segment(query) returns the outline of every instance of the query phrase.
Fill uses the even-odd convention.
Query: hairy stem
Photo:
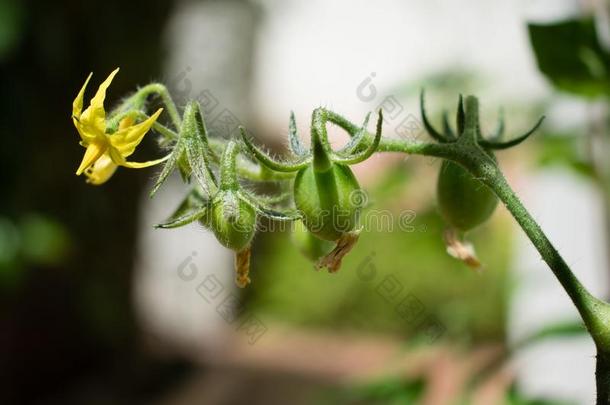
[[[451,145],[422,142],[407,142],[403,140],[393,139],[382,139],[378,147],[378,152],[400,152],[408,154],[414,154],[444,158],[453,160],[454,153]],[[367,134],[367,143],[372,141],[372,134]]]
[[[507,208],[531,241],[555,275],[572,300],[585,321],[591,317],[590,303],[593,297],[584,287],[573,273],[567,264],[548,239],[544,233],[509,185],[494,161],[475,145],[470,146],[455,144],[438,144],[419,142],[407,142],[400,140],[384,140],[378,149],[386,151],[394,151],[412,154],[419,154],[446,158],[462,165],[494,191]],[[483,170],[484,166],[488,170]]]
[[[223,190],[237,190],[239,186],[237,175],[237,164],[236,162],[239,151],[239,146],[235,141],[230,141],[226,147],[221,160],[220,171],[220,188]]]
[[[512,189],[494,160],[485,153],[476,143],[459,141],[451,144],[438,144],[415,142],[410,142],[399,140],[383,140],[378,149],[385,151],[391,151],[440,157],[454,161],[461,165],[490,188],[500,199],[526,234],[543,259],[550,268],[576,307],[596,345],[598,353],[598,383],[605,386],[598,388],[601,396],[597,404],[610,404],[608,397],[610,378],[610,304],[595,297],[588,291],[578,279]]]
[[[126,99],[115,109],[115,113],[120,114],[130,109],[140,109],[145,105],[148,97],[153,94],[160,96],[162,102],[166,108],[167,112],[169,115],[173,125],[178,132],[181,128],[182,120],[177,108],[167,89],[163,84],[157,83],[151,83],[141,88],[135,93]]]
[[[596,377],[597,399],[597,405],[606,405],[610,404],[610,356],[602,353],[598,353],[596,357]]]
[[[565,261],[551,243],[535,220],[523,205],[520,200],[508,184],[502,173],[498,170],[496,177],[484,181],[498,196],[518,223],[555,275],[579,311],[585,321],[591,316],[589,303],[593,297],[580,282],[571,270]]]
[[[581,283],[535,221],[508,184],[501,171],[497,170],[497,176],[487,179],[482,179],[498,196],[521,227],[552,271],[576,307],[597,347],[597,376],[598,404],[610,405],[610,305],[592,295]]]
[[[156,94],[160,96],[163,103],[167,108],[167,111],[174,126],[178,131],[181,126],[182,121],[180,115],[174,102],[169,92],[165,86],[159,83],[152,83],[140,89],[138,92],[144,98],[151,94]]]

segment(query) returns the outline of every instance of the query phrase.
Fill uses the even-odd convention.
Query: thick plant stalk
[[[580,282],[548,239],[539,226],[522,204],[514,192],[507,183],[500,171],[496,178],[486,182],[499,197],[532,242],[572,300],[582,317],[597,346],[596,373],[597,405],[610,405],[610,305],[592,296]]]
[[[606,354],[598,353],[596,357],[596,377],[597,399],[597,405],[603,405],[610,404],[610,355]]]
[[[576,307],[596,345],[597,353],[596,381],[597,385],[597,405],[610,405],[610,304],[595,297],[585,288],[547,237],[507,182],[496,162],[491,159],[472,138],[464,138],[452,144],[438,144],[415,142],[407,142],[400,140],[383,140],[379,147],[380,151],[399,152],[439,157],[453,161],[461,165],[486,185],[497,195],[526,234],[556,277]]]
[[[521,227],[540,254],[542,258],[549,266],[570,297],[585,321],[592,316],[591,309],[591,301],[593,298],[576,277],[564,260],[548,239],[540,227],[533,218],[510,187],[498,169],[497,175],[492,178],[483,181],[495,192]]]

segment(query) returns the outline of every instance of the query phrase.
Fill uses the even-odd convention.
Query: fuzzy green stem
[[[479,110],[478,99],[473,96],[467,96],[465,100],[465,131],[469,131],[468,138],[471,140],[475,140],[477,134],[479,122]]]
[[[440,157],[454,161],[462,165],[494,191],[510,212],[549,266],[574,303],[588,327],[591,322],[591,310],[593,297],[578,280],[569,267],[548,239],[540,227],[523,205],[509,185],[494,161],[481,149],[475,145],[459,144],[438,144],[414,142],[407,142],[399,140],[385,140],[380,144],[379,149],[385,151],[391,151]],[[610,339],[608,341],[608,348],[610,348]]]
[[[165,106],[175,129],[179,131],[181,127],[182,120],[176,106],[167,89],[163,84],[157,83],[151,83],[141,88],[135,93],[120,104],[118,108],[114,111],[121,113],[129,109],[139,109],[144,106],[148,97],[153,94],[158,94],[161,98],[162,102]]]
[[[535,220],[523,205],[520,200],[508,184],[502,173],[498,169],[496,177],[485,179],[481,179],[486,184],[495,192],[521,227],[552,271],[572,300],[586,323],[591,316],[590,302],[593,297],[580,282],[571,270],[565,261],[551,243]]]
[[[209,195],[215,194],[217,187],[214,174],[210,167],[209,147],[205,133],[201,132],[200,125],[197,121],[197,115],[199,106],[197,102],[191,101],[186,106],[184,110],[184,121],[180,130],[180,142],[184,142],[186,156],[193,173],[204,191]]]
[[[438,157],[450,159],[454,154],[450,151],[453,149],[451,145],[422,142],[405,142],[404,140],[392,139],[382,139],[378,147],[378,152],[399,152],[409,154],[414,154]],[[367,143],[372,141],[372,134],[366,134]]]
[[[313,156],[313,167],[316,172],[325,172],[331,169],[332,163],[330,156],[330,147],[328,143],[328,139],[326,125],[326,121],[325,111],[319,108],[314,111],[312,118],[311,135],[311,148]]]
[[[296,172],[279,172],[268,169],[263,165],[255,163],[243,157],[237,157],[237,174],[245,179],[255,181],[273,181],[290,180],[294,179]],[[227,142],[216,138],[209,138],[208,140],[211,148],[213,161],[214,163],[218,164],[219,162],[218,156],[221,155],[226,147]]]
[[[598,353],[596,357],[596,377],[597,399],[597,405],[606,405],[610,404],[610,356],[602,353]]]
[[[399,140],[383,140],[378,149],[385,151],[391,151],[440,157],[454,161],[461,165],[490,188],[504,204],[528,237],[543,259],[548,265],[578,310],[597,347],[598,353],[610,358],[610,304],[596,298],[584,287],[552,244],[534,219],[511,188],[494,160],[485,153],[478,145],[468,142],[457,142],[453,144],[437,144],[413,142],[407,142]]]
[[[510,187],[499,169],[498,169],[495,176],[480,179],[495,192],[521,227],[552,271],[578,310],[588,330],[596,345],[598,354],[598,404],[610,404],[610,398],[608,394],[610,390],[610,360],[610,308],[609,304],[593,296],[578,279],[553,245]],[[600,386],[600,377],[602,382],[604,386]]]
[[[334,124],[342,128],[348,132],[352,137],[356,135],[360,130],[360,127],[354,124],[342,116],[330,110],[325,110],[326,116],[329,121]]]
[[[239,151],[239,146],[235,141],[230,141],[227,145],[221,159],[220,166],[220,190],[237,190],[239,186],[237,175],[237,158]]]

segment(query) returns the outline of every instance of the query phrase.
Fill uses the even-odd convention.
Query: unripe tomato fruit
[[[293,243],[302,254],[310,260],[314,262],[326,255],[334,248],[334,244],[332,242],[318,238],[309,231],[301,221],[296,221],[294,224],[294,228],[291,237]]]
[[[205,226],[211,228],[219,242],[224,246],[235,251],[240,251],[248,247],[256,231],[256,211],[252,206],[241,199],[232,191],[220,191],[213,199],[210,212],[199,221]]]
[[[350,232],[356,227],[361,208],[358,199],[353,197],[360,187],[349,166],[332,163],[326,171],[316,171],[312,164],[297,173],[294,184],[294,199],[296,207],[303,215],[303,222],[309,231],[319,238],[330,241],[336,241],[345,233]]]
[[[440,170],[437,186],[437,194],[440,211],[445,220],[453,227],[464,232],[470,230],[484,222],[491,216],[498,202],[497,196],[485,185],[474,177],[465,169],[456,163],[444,160]]]

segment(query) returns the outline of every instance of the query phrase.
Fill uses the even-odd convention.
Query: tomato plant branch
[[[148,84],[126,98],[107,117],[103,105],[106,89],[119,70],[115,69],[101,85],[86,111],[82,111],[84,93],[89,77],[73,102],[72,119],[81,137],[81,145],[87,148],[77,174],[85,174],[94,185],[107,181],[118,167],[143,168],[165,162],[151,195],[177,170],[185,183],[190,184],[190,191],[168,220],[159,228],[176,228],[195,221],[212,230],[220,243],[236,253],[236,283],[242,288],[250,281],[248,274],[251,243],[256,232],[259,217],[282,221],[298,221],[303,227],[301,248],[317,260],[317,268],[326,267],[331,272],[337,272],[344,256],[354,247],[361,231],[357,221],[364,205],[358,197],[363,191],[349,166],[367,160],[374,152],[396,152],[442,158],[444,168],[439,175],[439,204],[441,213],[451,228],[464,234],[489,218],[500,199],[536,248],[574,304],[597,347],[597,379],[598,404],[610,405],[610,304],[593,296],[579,280],[509,185],[497,163],[494,152],[515,146],[529,137],[542,123],[544,116],[527,133],[502,141],[504,126],[502,117],[496,133],[485,136],[480,129],[478,100],[475,96],[459,97],[455,131],[444,113],[442,131],[436,130],[426,116],[423,92],[420,98],[422,118],[425,129],[436,142],[427,142],[382,138],[383,113],[379,111],[375,134],[367,132],[368,114],[360,127],[326,108],[318,108],[312,113],[310,151],[300,143],[293,113],[289,122],[290,159],[277,159],[253,143],[245,128],[240,127],[242,141],[210,138],[199,103],[193,100],[187,103],[181,116],[166,87],[158,83]],[[151,127],[162,136],[161,146],[172,151],[164,158],[143,163],[126,161]],[[240,180],[292,180],[281,185],[292,187],[292,202],[285,201],[285,189],[277,196],[261,196],[243,187]],[[457,237],[446,241],[448,253],[466,263],[477,263],[474,250]],[[327,123],[342,127],[351,137],[350,143],[338,150],[333,150],[328,140]],[[151,95],[159,96],[173,127],[167,127],[156,121],[163,109],[147,116],[148,100]]]
[[[154,94],[158,95],[165,106],[169,115],[173,125],[178,130],[181,126],[182,120],[175,103],[172,98],[166,86],[160,83],[151,83],[141,88],[134,94],[126,100],[123,104],[129,107],[129,104],[139,107],[145,104],[149,96]],[[119,110],[122,108],[119,105]]]
[[[433,156],[451,160],[461,165],[491,189],[503,203],[545,261],[576,307],[597,347],[597,361],[596,372],[598,404],[610,404],[610,304],[593,296],[579,280],[512,189],[495,161],[488,156],[483,149],[475,143],[458,141],[451,144],[440,144],[404,141],[400,140],[382,140],[379,150]]]
[[[489,157],[481,148],[476,145],[459,142],[452,144],[442,144],[383,139],[379,147],[380,151],[397,152],[437,157],[451,160],[461,165],[477,178],[487,185],[497,195],[526,234],[543,259],[548,265],[572,300],[597,343],[610,353],[610,330],[605,331],[610,327],[610,305],[593,297],[578,279],[512,189],[494,160]]]

